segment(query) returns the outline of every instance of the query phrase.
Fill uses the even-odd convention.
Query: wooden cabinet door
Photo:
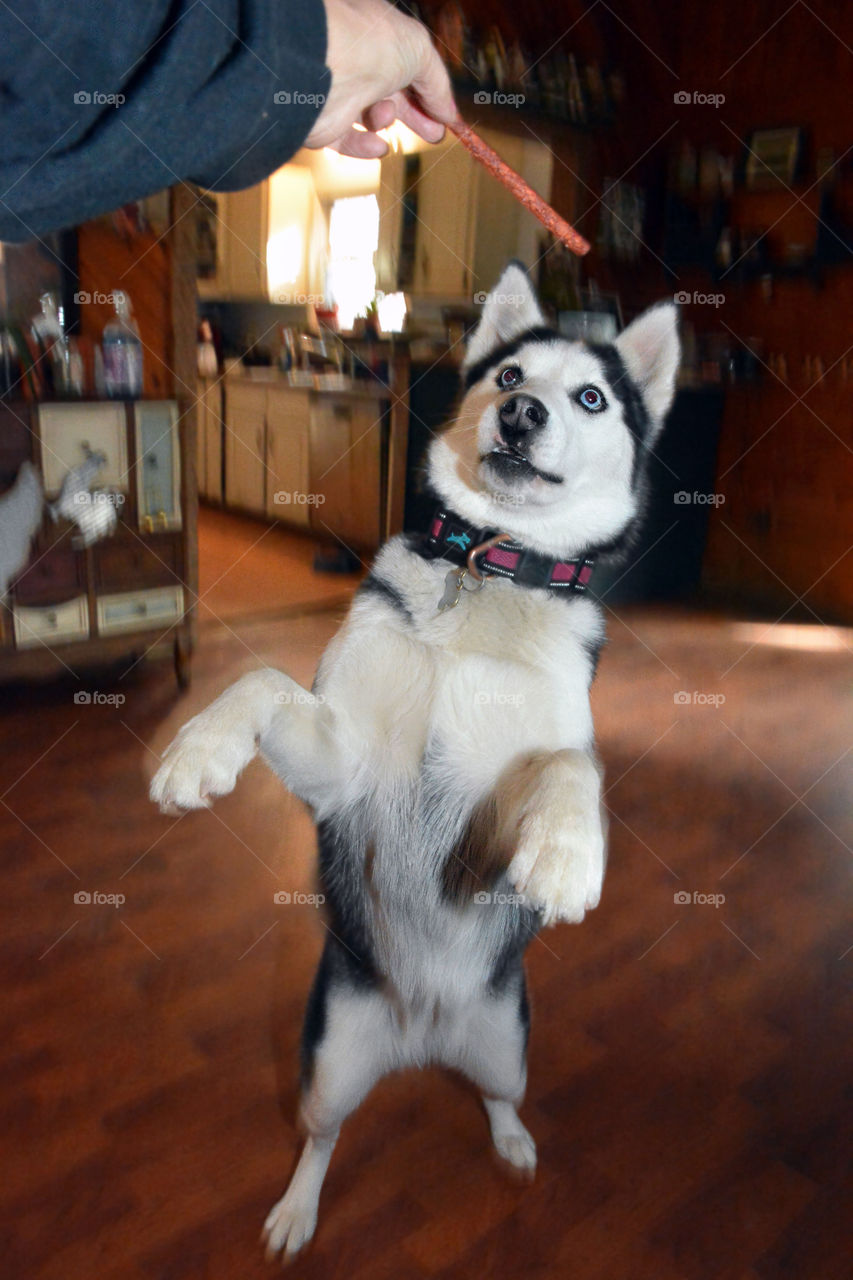
[[[226,500],[228,504],[258,514],[265,514],[265,428],[266,394],[263,387],[244,386],[235,380],[228,383],[226,390]]]
[[[222,432],[221,409],[221,384],[217,381],[205,387],[203,403],[204,407],[203,416],[199,424],[200,443],[199,447],[203,454],[203,470],[199,475],[200,494],[210,501],[218,503],[222,502]]]
[[[227,193],[222,221],[219,230],[223,240],[223,251],[228,295],[235,298],[268,298],[266,255],[268,228],[268,210],[269,190],[267,181],[245,190]]]
[[[403,218],[403,204],[406,156],[402,153],[391,152],[381,160],[380,185],[377,195],[379,206],[379,230],[378,245],[375,260],[377,290],[392,294],[400,288],[400,253]]]
[[[449,295],[463,297],[471,293],[473,276],[473,162],[461,144],[448,142],[423,157],[421,176],[417,184],[417,225],[414,292],[429,295]]]
[[[269,390],[267,394],[266,515],[308,529],[311,501],[308,454],[311,413],[311,397],[308,390],[282,388]]]
[[[315,500],[310,509],[311,526],[321,537],[337,537],[344,545],[360,549],[377,549],[381,539],[383,404],[379,399],[361,399],[321,395],[316,398],[312,416],[310,459],[311,492]]]

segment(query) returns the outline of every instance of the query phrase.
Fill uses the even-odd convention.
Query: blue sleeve
[[[325,65],[326,21],[321,0],[72,0],[11,0],[0,8],[0,107],[3,123],[3,153],[0,162],[0,240],[19,241],[73,225],[184,180],[217,190],[236,190],[260,181],[290,158],[308,135],[327,95],[331,77]]]

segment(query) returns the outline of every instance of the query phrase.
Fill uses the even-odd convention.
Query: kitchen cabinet
[[[319,395],[314,402],[310,446],[310,488],[315,501],[310,508],[310,527],[321,537],[335,536],[345,545],[357,548],[376,548],[381,540],[383,479],[382,475],[384,412],[380,398]]]
[[[269,232],[269,184],[264,182],[245,190],[227,193],[223,231],[226,249],[228,290],[231,297],[267,297],[267,278],[266,249]]]
[[[311,173],[299,164],[285,165],[263,182],[243,191],[205,194],[203,212],[208,240],[215,240],[215,274],[196,280],[200,297],[270,301],[299,306],[298,300],[309,295],[322,295],[325,274],[327,234],[325,216],[317,198]]]
[[[266,425],[266,514],[271,518],[280,519],[307,529],[309,525],[310,497],[309,458],[309,441],[311,430],[311,396],[308,390],[292,388],[269,388],[267,392]]]
[[[388,394],[358,390],[338,393],[291,387],[283,381],[265,385],[234,376],[226,379],[225,396],[225,500],[228,505],[309,531],[327,542],[332,538],[359,549],[376,550],[383,539],[388,518],[386,473],[391,412]]]
[[[266,253],[269,230],[269,183],[265,181],[243,191],[205,193],[203,211],[208,238],[214,240],[215,273],[196,280],[200,297],[234,298],[268,298]]]
[[[227,504],[262,516],[266,510],[266,475],[265,452],[266,410],[266,388],[234,379],[228,381],[225,444],[226,468],[226,498]]]
[[[199,495],[210,502],[221,503],[223,498],[222,485],[222,452],[223,448],[222,401],[221,380],[199,379],[197,391],[197,471]]]
[[[449,144],[436,156],[424,153],[421,157],[421,173],[417,185],[417,222],[413,290],[418,295],[467,295],[472,292],[476,181],[471,156],[459,145]]]
[[[491,289],[509,260],[516,258],[531,264],[539,257],[540,225],[501,184],[483,169],[455,138],[449,137],[441,144],[415,156],[389,155],[381,161],[380,206],[380,237],[376,260],[378,287],[389,293],[399,288],[424,297],[453,298],[471,304],[477,293]],[[539,141],[481,129],[482,136],[547,200],[551,196],[553,154]],[[414,248],[404,241],[412,231],[414,221]],[[417,165],[417,177],[412,181],[411,166]]]

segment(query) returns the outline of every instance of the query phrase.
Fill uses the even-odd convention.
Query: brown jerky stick
[[[589,252],[591,246],[572,226],[559,215],[484,141],[459,117],[448,126],[471,154],[481,163],[512,193],[514,197],[538,219],[543,226],[579,257]]]

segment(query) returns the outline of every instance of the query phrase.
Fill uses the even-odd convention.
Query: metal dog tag
[[[463,581],[466,575],[466,568],[460,568],[449,570],[445,578],[445,586],[443,595],[438,605],[438,612],[443,612],[456,606],[461,594]]]

